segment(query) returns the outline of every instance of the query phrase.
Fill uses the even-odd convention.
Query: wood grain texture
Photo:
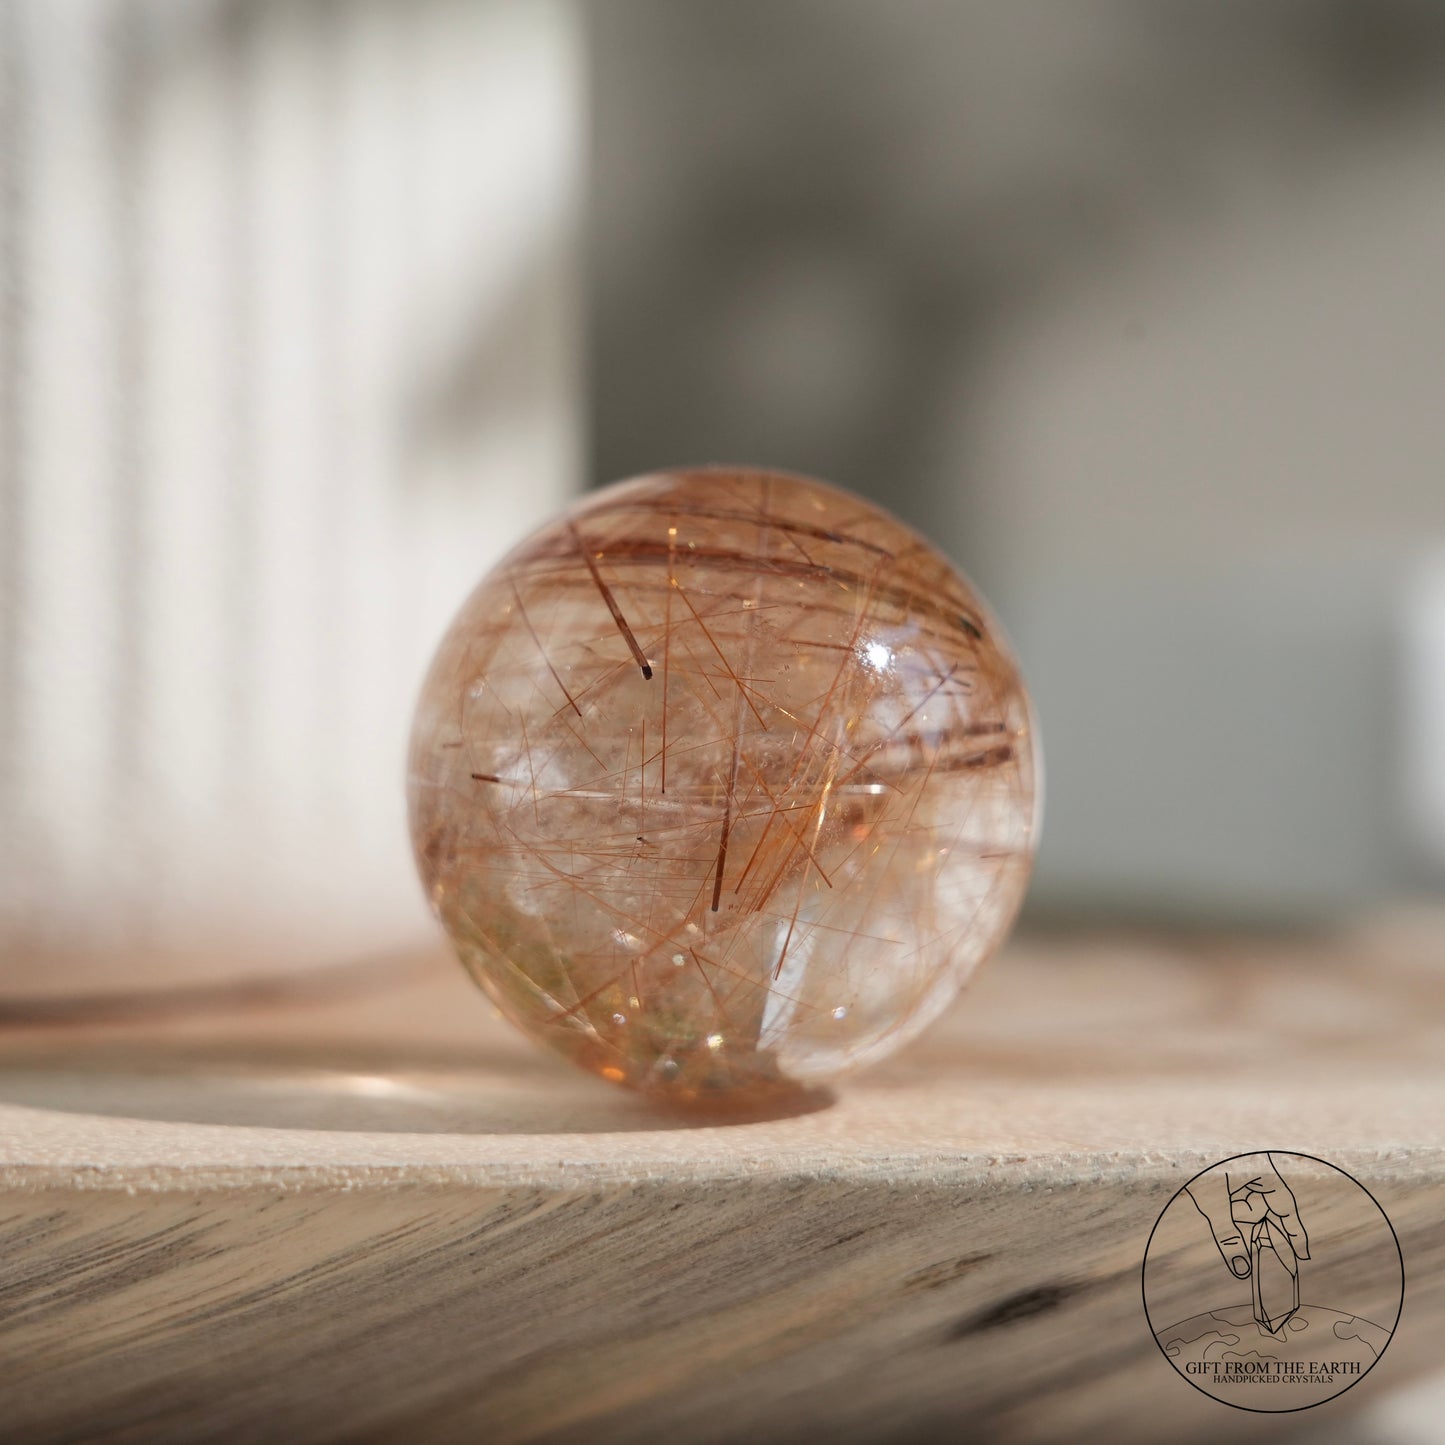
[[[1406,1258],[1406,1311],[1388,1354],[1360,1386],[1325,1409],[1337,1420],[1439,1366],[1445,1299],[1445,949],[1438,930],[1397,923],[1344,939],[1288,943],[1091,938],[1018,945],[916,1049],[801,1113],[743,1123],[660,1114],[535,1052],[500,1025],[453,965],[423,959],[356,994],[156,1023],[8,1028],[0,1038],[0,1416],[6,1441],[379,1440],[728,1441],[970,1439],[1138,1441],[1281,1437],[1288,1421],[1224,1408],[1187,1387],[1160,1356],[1140,1309],[1140,1263],[1149,1230],[1169,1196],[1198,1168],[1238,1152],[1275,1147],[1323,1156],[1365,1181],[1391,1216]]]

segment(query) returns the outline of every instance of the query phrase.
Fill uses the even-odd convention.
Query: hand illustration
[[[1282,1231],[1298,1260],[1310,1258],[1307,1235],[1292,1192],[1267,1153],[1234,1158],[1198,1177],[1187,1186],[1191,1199],[1208,1224],[1225,1264],[1236,1278],[1247,1279],[1251,1273],[1249,1240],[1252,1228],[1267,1220],[1268,1227]]]

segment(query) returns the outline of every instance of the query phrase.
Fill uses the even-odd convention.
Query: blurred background
[[[1304,3],[782,3],[677,6],[665,0],[612,0],[595,8],[590,271],[593,470],[607,477],[690,457],[757,459],[830,477],[886,503],[940,542],[983,588],[1014,638],[1039,707],[1047,764],[1046,822],[1032,911],[1209,923],[1297,923],[1428,890],[1445,878],[1445,616],[1438,546],[1445,537],[1445,7],[1411,0],[1308,0]]]
[[[0,996],[208,986],[387,956],[433,936],[411,863],[402,802],[406,726],[427,656],[462,597],[508,545],[577,490],[585,474],[582,255],[587,66],[580,10],[559,0],[530,3],[263,3],[241,0],[11,0],[0,6],[0,410],[0,768]]]
[[[1015,641],[1041,714],[1048,769],[1047,824],[1030,917],[1192,927],[1332,927],[1405,902],[1432,920],[1445,866],[1445,13],[1433,0],[878,2],[874,0],[466,0],[7,0],[0,8],[0,704],[0,990],[22,995],[233,978],[387,952],[429,935],[406,849],[399,776],[407,716],[429,650],[461,596],[511,542],[581,487],[672,463],[733,460],[816,473],[876,498],[929,534],[981,584]]]

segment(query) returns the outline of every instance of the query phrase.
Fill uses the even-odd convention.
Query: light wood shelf
[[[1331,1410],[1374,1405],[1441,1364],[1445,1277],[1445,933],[1404,919],[1345,938],[1285,941],[1092,936],[1019,942],[920,1045],[806,1113],[743,1123],[666,1117],[543,1056],[505,1029],[453,964],[428,956],[350,993],[141,1022],[0,1029],[0,1432],[8,1440],[788,1441],[964,1438],[1141,1441],[1281,1437],[1286,1421],[1221,1407],[1186,1386],[1160,1356],[1140,1309],[1140,1263],[1150,1228],[1170,1195],[1198,1168],[1238,1152],[1275,1147],[1314,1154],[1350,1170],[1378,1195],[1402,1239],[1408,1282],[1403,1322],[1381,1364]]]

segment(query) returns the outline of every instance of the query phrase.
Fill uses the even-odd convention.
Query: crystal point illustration
[[[1298,1260],[1287,1234],[1266,1218],[1254,1225],[1251,1234],[1251,1272],[1254,1318],[1262,1331],[1275,1336],[1281,1335],[1286,1324],[1300,1307]]]
[[[408,771],[412,837],[423,881],[461,959],[503,1013],[528,1034],[609,1080],[682,1101],[750,1102],[818,1083],[894,1052],[933,1020],[1005,935],[1024,893],[1035,844],[1036,745],[1028,700],[1011,655],[977,594],[937,550],[870,502],[815,481],[763,472],[715,468],[647,476],[594,493],[516,548],[469,598],[440,645],[417,707]]]

